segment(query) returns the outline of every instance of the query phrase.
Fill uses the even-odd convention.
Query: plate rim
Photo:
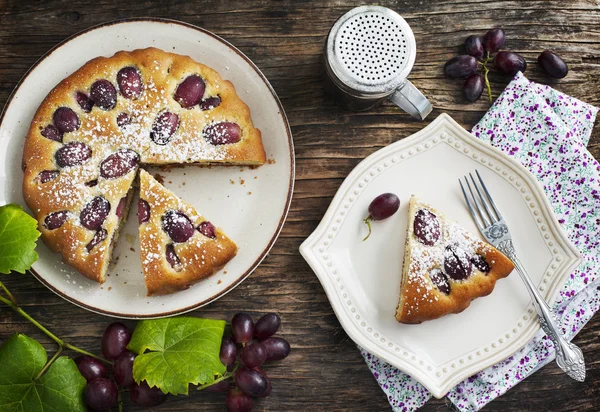
[[[103,315],[123,319],[151,319],[168,317],[189,312],[207,305],[226,295],[244,281],[260,264],[266,257],[279,237],[288,215],[293,195],[295,183],[295,154],[293,138],[290,125],[282,103],[268,79],[250,58],[228,41],[217,35],[201,27],[185,22],[173,19],[153,17],[133,17],[113,20],[88,27],[64,39],[55,45],[34,62],[16,84],[6,101],[0,114],[0,127],[1,129],[5,115],[14,98],[24,82],[43,61],[63,46],[81,36],[106,27],[134,23],[158,23],[183,26],[209,36],[220,42],[246,61],[268,88],[279,110],[279,115],[284,124],[290,155],[290,176],[285,205],[276,229],[267,245],[245,272],[243,273],[225,289],[198,303],[174,310],[142,315],[122,313],[96,308],[80,301],[59,290],[45,280],[43,276],[32,267],[28,271],[41,283],[57,295],[69,302],[86,310]]]
[[[534,189],[530,192],[538,203],[538,207],[550,232],[567,258],[556,272],[553,282],[544,294],[554,298],[560,289],[558,280],[563,279],[581,262],[580,253],[571,242],[554,217],[549,201],[536,178],[521,164],[498,149],[474,137],[446,113],[442,113],[431,123],[416,133],[378,150],[365,158],[350,172],[336,193],[320,223],[300,247],[300,252],[320,280],[336,316],[346,332],[354,342],[369,352],[407,373],[424,385],[436,398],[441,398],[456,385],[473,374],[495,364],[511,355],[531,340],[541,328],[530,301],[523,314],[529,315],[529,323],[523,327],[521,333],[502,348],[485,355],[478,361],[466,366],[450,368],[443,380],[436,376],[436,369],[427,371],[411,364],[398,353],[394,354],[380,343],[369,338],[354,319],[348,313],[336,286],[330,276],[321,250],[316,248],[333,224],[334,216],[342,207],[342,201],[356,184],[358,180],[383,159],[391,156],[391,153],[417,146],[420,141],[436,135],[449,137],[447,131],[469,145],[494,158],[499,158]],[[449,361],[438,366],[440,371]],[[410,348],[402,347],[410,352]]]

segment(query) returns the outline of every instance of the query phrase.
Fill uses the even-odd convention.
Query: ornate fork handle
[[[586,374],[583,354],[580,348],[564,339],[561,332],[557,326],[557,320],[554,314],[540,294],[527,273],[517,256],[511,239],[506,239],[496,247],[513,262],[522,279],[526,285],[530,294],[542,328],[552,341],[555,347],[556,353],[556,361],[560,368],[572,378],[583,383]]]

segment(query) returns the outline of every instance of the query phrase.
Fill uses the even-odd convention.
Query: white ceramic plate
[[[344,181],[317,229],[300,247],[300,251],[320,279],[335,312],[345,330],[357,344],[417,379],[438,398],[443,396],[458,382],[509,356],[531,339],[540,328],[528,294],[518,274],[513,273],[507,278],[499,281],[491,295],[475,300],[464,312],[416,325],[398,324],[394,317],[398,299],[407,223],[408,200],[411,194],[416,194],[474,233],[479,234],[465,204],[458,182],[459,177],[478,168],[511,230],[519,256],[544,298],[552,301],[564,279],[579,262],[578,252],[569,242],[553,216],[550,206],[534,177],[515,161],[499,151],[473,137],[447,115],[443,114],[423,130],[376,152],[359,164]],[[361,242],[367,230],[362,220],[372,199],[383,192],[395,192],[401,199],[401,208],[394,216],[385,221],[373,223],[373,233],[367,242]]]
[[[222,271],[184,291],[161,297],[146,297],[139,255],[137,219],[134,212],[130,213],[128,221],[121,234],[114,255],[115,264],[106,283],[101,286],[84,278],[68,266],[61,263],[59,255],[53,253],[40,242],[38,249],[40,260],[34,264],[32,273],[49,288],[66,299],[89,310],[116,317],[145,318],[165,316],[192,310],[219,298],[246,278],[259,264],[273,245],[285,220],[291,199],[294,177],[294,158],[292,137],[282,106],[267,80],[253,63],[237,49],[217,36],[197,27],[174,21],[141,19],[115,22],[96,27],[74,36],[56,47],[39,60],[24,77],[9,99],[2,116],[0,127],[0,204],[12,202],[23,204],[21,161],[24,138],[35,111],[46,95],[57,83],[89,60],[100,55],[109,56],[120,50],[130,50],[153,46],[172,52],[189,56],[216,69],[222,77],[233,82],[241,98],[249,105],[254,124],[261,130],[269,164],[255,169],[232,167],[199,168],[195,167],[176,168],[168,172],[153,171],[164,175],[166,186],[197,208],[199,212],[222,228],[239,246],[239,253]]]

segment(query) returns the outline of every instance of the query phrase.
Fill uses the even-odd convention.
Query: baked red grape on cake
[[[111,57],[99,57],[90,61],[55,87],[42,102],[33,118],[25,143],[23,155],[23,197],[38,221],[43,241],[54,251],[62,254],[63,260],[89,278],[99,282],[104,281],[121,218],[117,211],[127,209],[127,198],[139,164],[155,165],[186,164],[263,165],[266,160],[260,131],[253,126],[248,106],[240,99],[231,83],[222,79],[216,71],[187,57],[152,48],[119,52]]]
[[[409,205],[409,220],[402,274],[400,298],[396,313],[396,319],[402,323],[414,324],[438,318],[450,313],[460,313],[470,305],[471,300],[491,294],[497,280],[508,276],[514,267],[511,261],[491,245],[481,240],[456,223],[450,220],[442,213],[412,196]]]
[[[220,269],[237,254],[237,246],[219,228],[196,212],[194,208],[179,198],[145,171],[140,169],[140,200],[138,206],[140,249],[142,264],[148,295],[166,294],[185,289],[190,285],[213,274]]]

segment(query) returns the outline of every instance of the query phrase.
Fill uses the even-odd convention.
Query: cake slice
[[[144,170],[140,170],[140,198],[138,209],[141,260],[148,295],[160,295],[186,289],[192,284],[210,276],[219,270],[237,254],[237,246],[223,232],[195,211],[196,210],[158,182]]]
[[[456,223],[450,220],[442,213],[412,196],[409,205],[409,219],[401,283],[400,298],[396,313],[397,322],[415,324],[438,318],[450,313],[460,313],[469,306],[471,300],[491,293],[497,280],[508,276],[514,267],[511,261],[495,248],[472,234]]]

